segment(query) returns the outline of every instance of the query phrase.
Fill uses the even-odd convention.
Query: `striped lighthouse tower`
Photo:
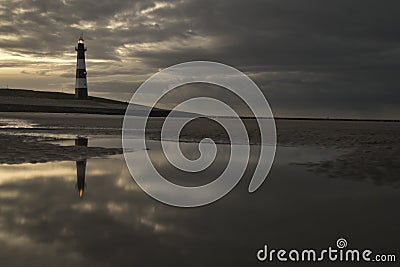
[[[75,94],[75,98],[82,99],[87,99],[88,95],[87,82],[86,76],[87,74],[86,70],[85,57],[85,51],[87,50],[84,44],[83,34],[79,37],[78,43],[78,47],[74,47],[77,52],[77,60],[76,77]]]

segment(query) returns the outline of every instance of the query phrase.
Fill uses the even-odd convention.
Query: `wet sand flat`
[[[307,146],[325,148],[332,148],[340,151],[340,155],[334,159],[305,163],[310,170],[327,176],[346,179],[367,180],[379,184],[389,184],[395,186],[399,185],[400,160],[400,122],[337,121],[309,120],[305,121],[297,120],[276,120],[278,146]],[[56,161],[86,157],[103,156],[122,153],[121,147],[115,148],[84,148],[62,147],[46,142],[51,140],[73,139],[77,136],[120,136],[123,116],[110,115],[47,113],[0,113],[0,131],[2,150],[0,157],[0,163],[15,163]],[[181,141],[196,142],[207,136],[219,143],[230,143],[221,127],[204,120],[184,128],[181,135]],[[164,118],[149,118],[148,129],[148,139],[158,140]],[[245,120],[250,140],[255,144],[259,143],[259,134],[256,122],[252,120]]]
[[[338,238],[346,238],[352,248],[369,248],[378,253],[397,253],[400,244],[398,239],[400,219],[396,210],[400,200],[398,176],[399,160],[395,155],[398,150],[399,125],[395,123],[359,122],[303,121],[277,120],[278,145],[275,160],[270,173],[261,188],[251,195],[247,191],[258,153],[251,153],[249,161],[250,168],[236,187],[218,202],[198,208],[188,209],[172,207],[156,201],[144,193],[132,179],[121,153],[121,116],[73,114],[42,114],[8,113],[0,116],[0,143],[2,150],[0,157],[0,258],[4,266],[130,266],[134,264],[148,266],[170,265],[203,266],[249,266],[268,264],[258,262],[255,254],[266,243],[272,248],[309,248],[322,249],[333,246]],[[228,157],[229,146],[222,130],[218,126],[205,125],[205,120],[184,130],[182,149],[190,159],[197,153],[197,142],[206,135],[217,140],[218,151],[222,152],[207,172],[189,179],[188,175],[169,168],[164,160],[158,160],[158,168],[172,181],[182,185],[193,186],[209,182],[221,173]],[[155,159],[163,159],[157,137],[163,118],[151,118],[148,146]],[[246,121],[254,142],[252,147],[257,147],[257,131],[253,120]],[[139,164],[138,171],[145,174],[148,170]],[[323,262],[317,266],[336,266],[337,262],[331,264]],[[299,266],[309,266],[309,263],[295,263]],[[86,192],[80,197],[82,188]],[[135,147],[137,153],[142,147]]]

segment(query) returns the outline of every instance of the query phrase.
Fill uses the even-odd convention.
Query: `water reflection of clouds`
[[[0,165],[0,185],[16,182],[20,182],[22,180],[53,179],[53,178],[62,179],[68,181],[72,181],[76,180],[76,171],[74,162],[66,162],[41,163],[33,164],[29,163],[14,165]],[[101,169],[97,168],[90,168],[90,175],[109,175],[114,173],[114,171],[108,168]]]
[[[76,179],[76,174],[73,168],[73,162],[60,162],[58,163],[46,163],[32,164],[30,163],[14,165],[0,165],[0,185],[24,180],[47,179],[51,178],[56,177],[70,181]]]
[[[104,159],[98,158],[88,159],[86,168],[87,190],[83,199],[78,198],[75,191],[76,173],[75,162],[66,162],[1,166],[0,201],[0,257],[2,265],[8,266],[120,266],[173,264],[177,265],[212,265],[216,263],[246,266],[254,264],[254,253],[265,241],[272,245],[301,247],[313,243],[316,247],[330,245],[330,240],[336,240],[339,234],[351,234],[352,242],[373,240],[376,246],[395,248],[399,245],[395,239],[387,240],[392,236],[398,236],[398,216],[387,211],[394,210],[399,199],[398,192],[387,188],[376,188],[371,185],[324,179],[306,171],[304,166],[290,165],[289,162],[300,162],[322,157],[323,150],[295,148],[278,148],[277,164],[273,166],[270,176],[257,194],[247,194],[249,172],[234,190],[221,200],[202,208],[188,209],[173,208],[157,202],[141,191],[131,178],[121,155]],[[14,174],[12,178],[7,179],[7,174]],[[371,213],[380,215],[371,217]]]
[[[17,173],[13,179],[3,180],[1,188],[0,208],[1,206],[0,223],[1,227],[0,234],[0,257],[18,265],[19,260],[8,256],[4,252],[12,248],[18,253],[28,258],[36,258],[35,254],[42,255],[46,253],[51,254],[37,262],[30,261],[29,266],[52,264],[56,266],[56,261],[63,260],[66,267],[79,262],[82,266],[86,259],[93,264],[99,255],[99,251],[107,251],[106,255],[116,255],[125,250],[126,258],[114,260],[120,263],[142,255],[147,249],[132,254],[133,250],[140,251],[136,242],[145,243],[146,237],[160,245],[156,239],[150,238],[160,232],[172,231],[174,224],[168,225],[158,221],[156,211],[152,201],[148,202],[142,201],[147,198],[142,192],[137,195],[120,184],[122,180],[134,184],[124,166],[123,159],[119,156],[108,160],[106,166],[103,159],[96,159],[88,160],[87,177],[90,183],[90,187],[83,201],[79,200],[74,193],[74,183],[76,171],[74,162],[49,163],[23,166],[24,171],[18,173],[26,178],[18,180]],[[22,166],[2,166],[5,173],[17,170]],[[29,169],[35,165],[36,172],[29,173]],[[64,256],[59,255],[62,250]],[[52,169],[60,172],[50,171]],[[20,266],[25,262],[21,261]]]

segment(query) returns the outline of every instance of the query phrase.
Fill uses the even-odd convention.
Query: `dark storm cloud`
[[[116,98],[119,91],[124,92],[131,88],[127,83],[136,84],[135,74],[143,80],[158,69],[189,60],[214,60],[234,66],[250,74],[268,97],[274,111],[279,115],[296,115],[301,111],[310,116],[361,116],[398,117],[400,113],[394,100],[399,98],[398,85],[400,70],[400,18],[397,13],[400,7],[398,1],[316,1],[288,1],[284,0],[264,1],[172,1],[164,2],[142,1],[55,1],[51,0],[33,1],[6,1],[0,11],[0,33],[4,38],[0,39],[0,48],[10,54],[27,56],[35,58],[58,57],[73,59],[73,44],[82,29],[88,46],[88,60],[101,60],[95,64],[89,61],[88,72],[93,74],[92,79],[98,83],[115,81],[115,75],[126,76],[125,80],[119,82],[113,91]],[[57,75],[61,78],[69,77],[72,67]]]

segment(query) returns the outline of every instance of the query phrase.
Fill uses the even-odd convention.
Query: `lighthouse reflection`
[[[80,160],[76,161],[77,177],[77,186],[79,197],[81,198],[83,197],[86,185],[85,179],[86,169],[86,165],[87,159],[82,159],[84,160]],[[75,146],[82,146],[87,147],[88,145],[88,139],[83,137],[78,137],[75,141]]]

